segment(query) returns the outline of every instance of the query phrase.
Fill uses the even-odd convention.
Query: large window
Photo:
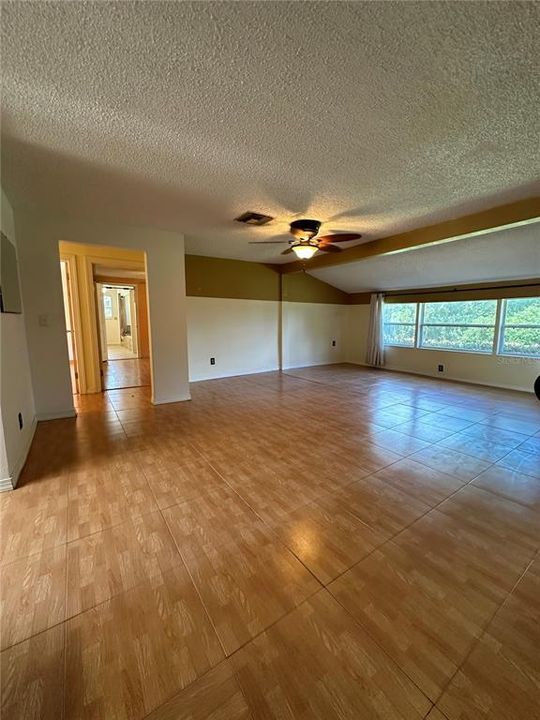
[[[464,301],[425,303],[423,307],[423,314],[420,326],[419,347],[449,350],[481,352],[491,353],[493,350],[497,310],[497,300],[483,300],[481,301]]]
[[[433,302],[423,303],[384,303],[384,345],[450,351],[498,354],[529,357],[540,357],[540,297],[493,300]]]
[[[499,350],[500,354],[540,357],[540,298],[516,298],[503,300],[501,330],[499,344]]]
[[[385,303],[383,316],[384,324],[384,344],[410,347],[414,347],[415,343],[415,339],[417,315],[417,303],[400,303],[390,304]]]

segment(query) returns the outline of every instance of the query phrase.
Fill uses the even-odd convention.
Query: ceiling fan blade
[[[282,244],[290,242],[287,240],[282,240],[284,241],[249,241],[248,244]]]
[[[323,252],[341,252],[344,250],[343,249],[337,246],[336,246],[329,243],[327,244],[323,244],[319,245],[318,249]]]
[[[292,247],[290,247],[280,253],[283,255],[288,254],[294,251]]]
[[[353,233],[343,233],[341,234],[333,234],[320,237],[316,238],[318,242],[323,244],[341,242],[346,242],[356,240],[361,238],[363,236],[361,234]]]

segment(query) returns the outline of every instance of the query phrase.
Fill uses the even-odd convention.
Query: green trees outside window
[[[517,298],[506,300],[503,312],[500,346],[500,352],[503,354],[536,357],[540,357],[540,298]]]
[[[384,309],[384,341],[387,345],[468,352],[491,353],[530,357],[540,357],[540,297],[494,300],[460,301],[419,303],[386,303]]]

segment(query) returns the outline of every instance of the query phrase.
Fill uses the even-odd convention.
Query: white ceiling
[[[473,2],[139,2],[4,2],[2,9],[3,54],[3,181],[11,198],[102,219],[185,231],[188,252],[250,260],[281,262],[280,246],[247,244],[250,239],[268,239],[286,231],[292,217],[307,216],[326,221],[323,230],[359,231],[368,240],[534,194],[538,174],[537,98],[539,3],[513,1],[509,3]],[[275,215],[277,221],[262,229],[236,225],[232,219],[246,209]],[[339,279],[356,271],[342,267],[333,271]]]
[[[540,222],[457,240],[443,244],[373,258],[338,266],[323,268],[309,272],[314,276],[347,292],[358,292],[376,289],[387,290],[433,287],[461,283],[535,278],[540,277]]]

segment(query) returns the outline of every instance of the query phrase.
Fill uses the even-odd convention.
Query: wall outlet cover
[[[439,364],[438,367],[438,372],[443,373],[445,368],[446,367],[442,364]]]
[[[210,365],[215,365],[215,359],[216,358],[212,357],[210,359]]]

